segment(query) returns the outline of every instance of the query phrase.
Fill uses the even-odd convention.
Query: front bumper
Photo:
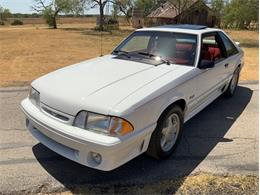
[[[67,158],[84,165],[93,168],[105,171],[112,170],[127,162],[147,150],[147,149],[152,132],[155,127],[154,124],[142,130],[138,131],[126,137],[122,138],[109,136],[85,130],[65,124],[50,117],[45,114],[32,104],[28,98],[21,102],[21,107],[27,119],[26,125],[28,129],[34,137],[47,147],[59,154]],[[92,152],[100,154],[102,158],[101,163],[97,164],[91,157]]]

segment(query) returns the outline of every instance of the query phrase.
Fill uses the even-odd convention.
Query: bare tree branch
[[[31,7],[34,11],[39,12],[43,12],[45,10],[43,9],[39,9],[34,6]]]

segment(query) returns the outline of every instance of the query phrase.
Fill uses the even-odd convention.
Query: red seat
[[[215,62],[215,60],[220,58],[221,54],[220,56],[220,49],[216,47],[209,47],[208,50],[211,56],[211,60],[214,60]]]
[[[193,46],[192,44],[182,43],[177,43],[176,45],[176,49],[177,51],[181,51],[185,50],[186,51],[191,51]]]
[[[219,48],[216,46],[211,46],[204,44],[202,47],[202,58],[206,60],[209,60],[214,61],[220,58],[221,57],[221,53]]]
[[[191,43],[178,43],[176,44],[175,63],[180,64],[189,64],[190,62],[191,57],[193,49],[193,44]]]
[[[211,61],[211,53],[208,51],[203,50],[202,53],[202,59]]]

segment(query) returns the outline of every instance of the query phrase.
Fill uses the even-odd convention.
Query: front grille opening
[[[42,107],[43,110],[47,113],[53,116],[54,117],[64,121],[69,121],[69,118],[67,117],[62,115],[50,110],[45,107]]]

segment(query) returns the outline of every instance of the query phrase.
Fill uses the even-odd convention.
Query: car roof
[[[208,28],[207,26],[201,25],[183,24],[178,24],[176,25],[168,25],[152,27],[139,29],[136,31],[156,31],[173,32],[178,32],[194,34],[200,34],[208,32],[222,31],[220,29],[212,28]]]
[[[156,28],[176,28],[185,29],[196,30],[200,30],[208,28],[206,27],[208,26],[200,25],[184,24],[178,24],[176,25],[166,25],[155,27]]]

